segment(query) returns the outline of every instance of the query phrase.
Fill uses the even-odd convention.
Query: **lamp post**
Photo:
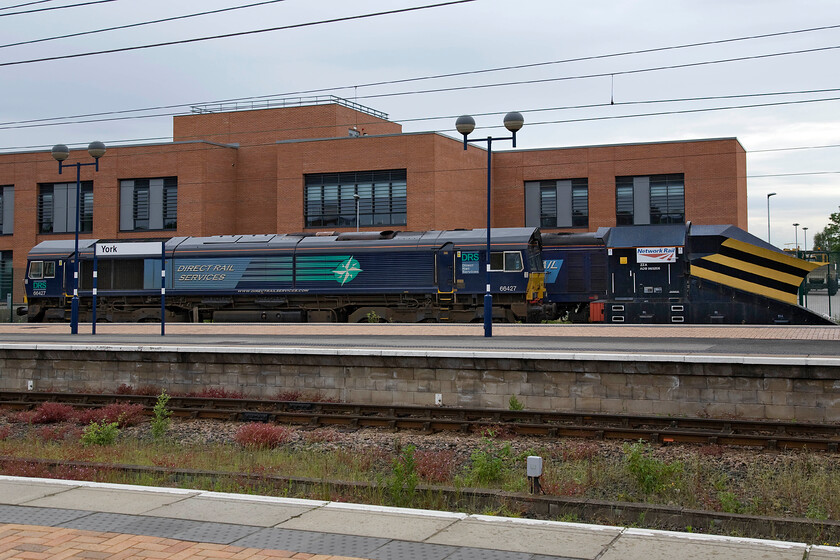
[[[770,243],[770,197],[771,197],[777,194],[778,193],[772,192],[774,193],[768,193],[767,196],[767,222],[768,234],[767,239],[769,245]]]
[[[509,137],[492,138],[492,136],[482,139],[469,140],[468,136],[475,128],[475,119],[468,115],[460,116],[456,121],[456,130],[463,135],[464,148],[465,152],[469,142],[487,142],[487,186],[486,201],[487,215],[486,238],[486,290],[484,300],[484,337],[492,337],[492,305],[491,282],[491,176],[492,160],[492,141],[497,140],[512,140],[512,145],[516,148],[516,132],[521,129],[524,124],[524,117],[516,111],[506,114],[503,121],[506,129],[513,134]]]
[[[799,223],[795,223],[791,224],[795,227],[795,251],[798,255],[798,229]]]
[[[356,193],[353,196],[355,201],[356,219],[356,231],[359,232],[359,223],[360,215],[359,213],[360,195]]]
[[[71,334],[78,334],[78,326],[79,302],[78,295],[79,273],[79,235],[81,210],[80,205],[80,172],[82,166],[94,166],[97,172],[99,159],[107,151],[104,143],[97,141],[89,143],[88,152],[95,161],[91,163],[75,162],[76,169],[75,230],[73,292],[71,303]],[[59,174],[61,174],[64,167],[70,167],[62,162],[69,157],[69,148],[62,144],[58,144],[53,147],[51,152],[52,156],[59,164]]]
[[[803,226],[804,242],[804,247],[803,251],[807,252],[807,230],[809,229],[807,226]]]

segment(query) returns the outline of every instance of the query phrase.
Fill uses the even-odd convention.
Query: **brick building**
[[[453,129],[453,137],[432,133],[406,133],[386,115],[335,97],[262,108],[231,106],[197,108],[194,114],[174,117],[172,143],[108,147],[97,173],[90,167],[82,167],[81,238],[120,239],[310,231],[483,228],[486,221],[486,152],[480,143],[465,150]],[[692,222],[701,224],[727,223],[747,228],[746,153],[736,138],[621,145],[503,151],[493,153],[493,227],[539,226],[551,231],[585,231],[618,224]],[[75,226],[75,168],[60,174],[50,152],[0,153],[0,277],[4,277],[0,298],[13,284],[16,301],[21,298],[23,273],[29,249],[43,240],[73,238]],[[93,161],[83,149],[73,150],[66,163]]]

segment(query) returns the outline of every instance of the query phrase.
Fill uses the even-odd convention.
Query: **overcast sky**
[[[234,99],[336,94],[386,113],[407,132],[435,130],[455,136],[454,119],[461,113],[475,114],[478,126],[496,127],[509,109],[523,112],[527,124],[518,136],[518,149],[729,137],[737,137],[748,153],[749,230],[767,239],[767,194],[771,192],[771,243],[792,247],[798,222],[798,242],[804,244],[803,226],[808,227],[808,244],[840,204],[840,47],[840,28],[793,32],[840,25],[840,3],[836,0],[571,1],[549,0],[480,0],[365,18],[357,16],[447,2],[443,0],[286,0],[216,14],[32,44],[38,39],[252,4],[261,0],[114,0],[78,7],[19,13],[93,1],[89,0],[0,0],[0,153],[46,149],[56,143],[84,145],[96,138],[112,145],[171,140],[171,115],[189,111],[190,105]],[[218,39],[59,60],[12,64],[8,63],[318,22],[340,18],[347,20]],[[78,117],[47,126],[22,126],[21,121],[161,107],[169,108],[119,114],[124,119],[82,123]],[[403,82],[399,80],[456,73],[460,76]],[[766,106],[710,111],[699,109],[747,105]],[[529,67],[477,73],[481,70],[525,65]],[[683,48],[667,48],[710,41],[719,43]],[[770,34],[776,36],[725,42],[720,41]],[[481,134],[501,133],[505,130],[487,128]]]

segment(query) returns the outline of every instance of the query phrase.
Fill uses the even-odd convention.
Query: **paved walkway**
[[[200,543],[164,538],[26,525],[0,524],[0,558],[16,558],[33,560],[82,559],[106,559],[153,558],[165,560],[198,559],[262,560],[274,558],[285,558],[319,560],[351,560],[350,557],[319,555],[287,551],[247,548],[207,543]]]
[[[659,531],[370,506],[342,503],[213,493],[199,491],[0,476],[0,559],[80,558],[110,560],[129,558],[185,559],[190,558],[222,558],[248,560],[271,558],[334,560],[356,558],[371,560],[667,560],[840,560],[840,548],[815,545]]]
[[[194,352],[299,353],[353,355],[390,355],[432,357],[623,361],[631,354],[636,361],[665,361],[707,363],[729,362],[734,363],[840,366],[840,326],[819,327],[678,325],[494,325],[492,338],[483,336],[483,325],[326,324],[167,324],[164,337],[159,324],[107,324],[98,326],[96,335],[91,334],[91,324],[82,324],[77,335],[71,335],[67,324],[0,324],[0,350],[74,350],[87,351]]]

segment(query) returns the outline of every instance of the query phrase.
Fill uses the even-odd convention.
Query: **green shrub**
[[[80,440],[84,446],[97,445],[103,446],[113,444],[120,432],[118,422],[111,422],[103,421],[100,423],[92,422],[84,429]]]
[[[508,464],[512,459],[512,449],[510,443],[501,445],[489,437],[484,437],[481,446],[471,453],[469,465],[461,482],[470,486],[485,486],[491,483],[500,481],[508,473]]]
[[[515,395],[512,395],[509,400],[509,410],[514,411],[519,411],[524,410],[524,405],[519,401]]]
[[[683,472],[683,465],[679,462],[666,463],[651,456],[649,446],[640,441],[631,445],[624,445],[625,461],[626,469],[635,479],[641,490],[647,494],[658,492],[665,488],[667,483]]]
[[[407,445],[401,452],[392,462],[392,474],[389,480],[388,487],[392,503],[398,506],[410,506],[416,494],[416,487],[419,481],[415,459],[415,445]]]
[[[741,513],[743,509],[741,502],[737,498],[736,494],[730,491],[722,491],[718,493],[718,498],[721,504],[722,511],[729,513]]]
[[[153,438],[157,440],[162,438],[168,430],[171,422],[171,412],[166,408],[170,397],[164,390],[159,395],[153,410],[153,417],[151,421],[151,429]]]

